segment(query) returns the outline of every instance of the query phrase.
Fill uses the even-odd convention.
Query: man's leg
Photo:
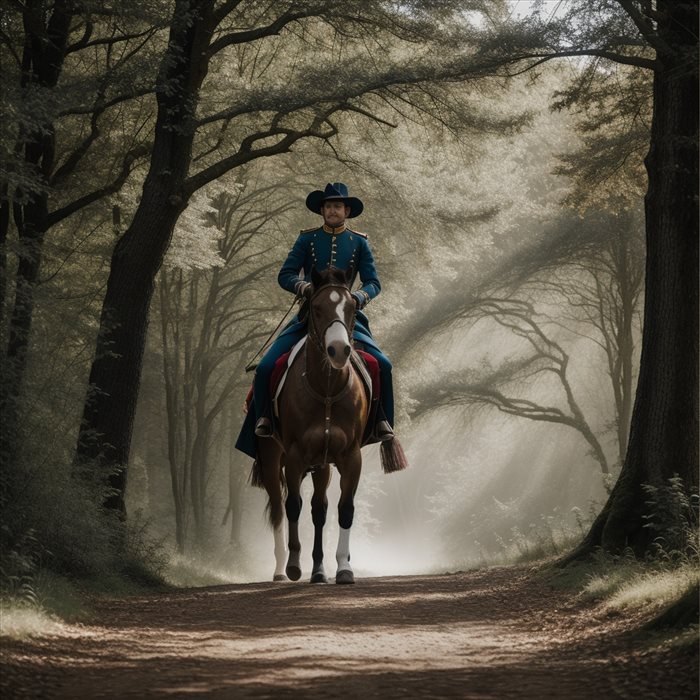
[[[270,388],[270,378],[278,358],[290,350],[303,334],[303,331],[299,333],[291,333],[278,337],[261,359],[255,371],[254,390],[254,396],[253,401],[257,418],[255,426],[255,434],[260,437],[267,437],[272,436]]]
[[[389,359],[380,351],[370,346],[366,345],[365,350],[378,360],[380,375],[380,403],[375,430],[375,436],[381,440],[387,440],[393,438],[394,408],[392,372],[392,365]]]

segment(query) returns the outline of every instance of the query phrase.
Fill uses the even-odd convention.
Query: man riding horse
[[[353,270],[353,278],[359,273],[361,287],[351,294],[357,310],[353,334],[354,346],[372,355],[378,361],[380,376],[380,402],[373,433],[376,440],[385,441],[394,439],[392,427],[394,418],[391,364],[373,339],[367,317],[361,311],[381,290],[372,253],[366,235],[347,226],[346,219],[357,217],[363,210],[361,199],[349,196],[347,185],[338,182],[326,184],[325,190],[315,190],[307,196],[306,207],[323,217],[323,225],[301,231],[278,275],[278,281],[281,287],[303,299],[307,299],[312,290],[311,278],[313,269],[322,271],[332,267],[345,271]],[[268,438],[273,434],[271,415],[270,380],[276,361],[293,347],[307,332],[306,322],[297,314],[283,330],[265,354],[256,368],[253,398],[235,447],[254,458],[256,454],[255,437]]]

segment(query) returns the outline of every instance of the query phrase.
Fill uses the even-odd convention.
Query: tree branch
[[[266,131],[247,136],[242,142],[238,152],[212,165],[187,179],[184,184],[185,193],[191,194],[208,183],[220,177],[229,171],[246,163],[256,159],[288,152],[296,141],[302,138],[311,137],[328,139],[337,133],[335,126],[324,133],[319,130],[321,126],[338,107],[332,109],[325,112],[314,119],[308,129],[301,131],[274,126],[274,122],[278,120],[279,114],[273,120],[273,126]],[[256,141],[280,135],[284,137],[277,142],[269,146],[253,149],[253,145]]]
[[[269,24],[255,29],[247,30],[226,34],[220,37],[211,43],[207,52],[210,58],[220,51],[228,46],[252,42],[262,38],[279,34],[282,29],[288,24],[299,19],[312,16],[319,13],[316,9],[312,11],[308,11],[286,12]]]
[[[669,47],[658,35],[650,21],[641,13],[638,10],[630,0],[617,0],[618,3],[632,20],[642,36],[646,39],[651,46],[657,50],[665,51],[669,51]]]
[[[92,144],[99,137],[100,131],[98,125],[99,116],[104,112],[104,108],[98,106],[99,101],[104,98],[104,91],[102,87],[98,92],[96,100],[92,111],[90,132],[74,150],[62,165],[58,168],[50,179],[49,183],[51,187],[55,187],[69,176],[73,172]]]
[[[531,59],[539,59],[525,68],[516,72],[508,72],[506,77],[514,77],[522,74],[538,66],[556,58],[582,56],[593,56],[602,58],[626,65],[630,65],[651,70],[656,69],[656,61],[652,59],[646,59],[641,57],[629,56],[605,50],[589,49],[558,51],[550,54],[542,53],[533,53],[523,54],[510,59],[506,59],[501,63],[505,64],[518,63],[524,60]]]
[[[111,45],[144,37],[150,37],[163,27],[150,27],[143,31],[112,37],[105,37],[89,41],[88,39],[92,32],[92,24],[86,25],[86,32],[82,38],[77,42],[69,46],[66,50],[67,54],[82,50],[86,48],[103,45]],[[90,31],[88,34],[88,27]]]
[[[122,186],[127,179],[131,172],[134,161],[149,154],[152,146],[149,142],[131,150],[125,155],[121,170],[115,179],[107,185],[83,196],[49,214],[47,218],[49,227],[53,226],[86,206],[95,202],[106,196],[117,192]]]
[[[151,94],[155,93],[155,88],[152,84],[151,86],[135,89],[128,93],[118,95],[100,104],[99,108],[102,113],[111,107],[124,102]],[[95,108],[94,105],[89,107],[76,107],[60,111],[57,116],[61,117],[71,115],[78,115],[91,114]]]

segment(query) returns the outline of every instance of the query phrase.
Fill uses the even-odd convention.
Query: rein
[[[244,371],[247,373],[256,369],[257,365],[255,361],[257,358],[265,349],[270,341],[285,321],[289,315],[297,301],[298,297],[295,297],[291,305],[283,317],[248,364],[245,366]]]

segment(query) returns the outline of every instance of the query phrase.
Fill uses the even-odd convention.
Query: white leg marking
[[[336,559],[338,567],[337,570],[342,571],[347,570],[352,571],[349,561],[350,557],[349,544],[350,528],[345,529],[341,527],[339,529],[339,536],[338,545],[336,553]]]
[[[287,553],[284,522],[280,526],[274,529],[274,551],[276,563],[275,576],[285,574]]]

